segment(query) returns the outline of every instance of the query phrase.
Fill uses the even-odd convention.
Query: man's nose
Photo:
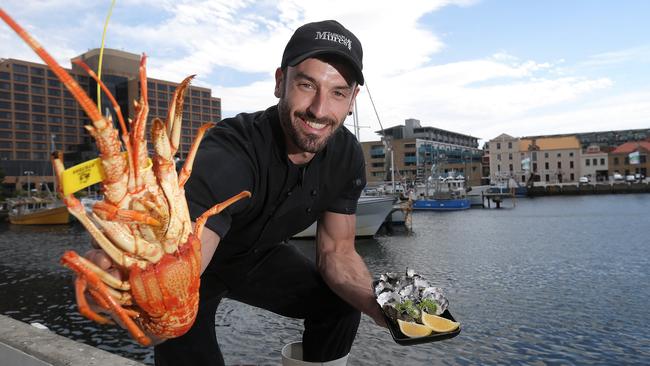
[[[327,114],[327,99],[325,94],[319,91],[315,93],[313,97],[309,106],[309,111],[314,117],[319,118],[325,117]]]

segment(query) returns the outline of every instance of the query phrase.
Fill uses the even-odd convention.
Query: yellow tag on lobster
[[[105,177],[104,171],[101,165],[101,158],[97,158],[85,162],[64,170],[61,183],[63,190],[63,194],[66,196],[92,185],[102,181]]]
[[[100,157],[74,166],[63,171],[61,182],[64,196],[77,192],[87,187],[100,182],[106,178],[101,162]],[[141,170],[146,170],[152,167],[152,160],[148,158],[146,167]]]

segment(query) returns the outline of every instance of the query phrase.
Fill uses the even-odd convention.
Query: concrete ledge
[[[134,366],[143,366],[143,364],[99,349],[82,343],[76,342],[47,330],[39,329],[0,314],[0,364],[11,366],[79,366],[85,365],[92,366],[111,366],[115,365]]]

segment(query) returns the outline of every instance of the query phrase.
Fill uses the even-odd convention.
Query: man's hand
[[[86,252],[85,257],[87,259],[114,277],[120,280],[123,280],[121,273],[112,260],[102,249],[93,249]],[[124,329],[128,329],[126,327],[119,317],[107,310],[99,306],[92,297],[86,292],[86,298],[93,311],[110,316],[114,322]],[[151,339],[153,346],[164,342],[167,338],[161,338],[143,330],[147,336]]]

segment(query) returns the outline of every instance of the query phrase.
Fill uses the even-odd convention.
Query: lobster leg
[[[88,303],[85,294],[88,289],[87,282],[83,276],[78,276],[75,280],[75,291],[78,309],[81,314],[87,318],[100,324],[112,324],[111,320],[99,314],[93,310]],[[94,291],[90,294],[100,306],[105,309],[108,309],[109,305]]]
[[[198,148],[203,137],[206,131],[215,125],[211,123],[207,123],[202,125],[197,132],[197,136],[194,140],[185,162],[180,172],[179,179],[179,187],[183,188],[191,173],[193,164]]]
[[[108,306],[113,314],[116,315],[125,327],[137,341],[146,346],[151,345],[151,339],[144,334],[144,333],[133,320],[129,314],[111,295],[108,288],[96,274],[86,266],[84,262],[76,252],[72,251],[66,251],[61,259],[62,264],[76,272],[78,276],[86,281],[88,286],[96,291],[96,294],[102,298],[104,304]],[[86,307],[83,311],[87,314],[93,316],[92,314],[98,315],[91,310],[87,303],[82,299],[82,304]],[[76,298],[79,302],[79,293]],[[80,313],[83,307],[80,304]]]

